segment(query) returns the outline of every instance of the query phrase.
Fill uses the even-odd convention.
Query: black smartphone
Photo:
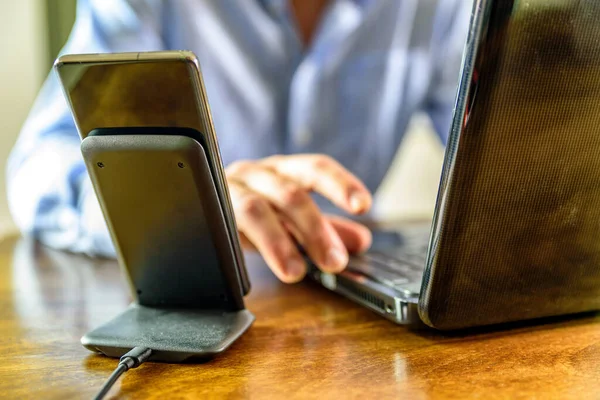
[[[125,267],[134,295],[140,305],[184,307],[224,300],[230,307],[239,308],[243,297],[250,288],[212,120],[198,60],[193,53],[184,51],[66,55],[56,61],[55,66],[81,138],[84,157],[121,263]],[[210,273],[214,268],[201,268],[201,264],[219,260],[220,277]],[[145,137],[145,141],[130,141],[131,137]],[[212,182],[207,181],[203,176],[212,176]],[[238,293],[231,293],[235,287],[240,288]],[[166,262],[179,265],[159,265]]]

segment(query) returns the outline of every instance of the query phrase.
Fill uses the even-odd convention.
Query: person
[[[472,5],[470,0],[164,0],[79,0],[75,25],[62,53],[91,53],[187,49],[197,54],[201,64],[243,248],[258,250],[274,273],[284,282],[300,281],[307,269],[294,241],[299,242],[321,270],[337,273],[345,268],[350,253],[367,250],[372,240],[368,229],[344,215],[367,213],[372,203],[372,195],[388,170],[412,115],[419,110],[428,113],[441,140],[445,142],[451,119],[462,54]],[[7,192],[12,216],[22,232],[56,248],[98,256],[116,256],[80,152],[78,134],[56,77],[52,73],[46,80],[9,159]]]

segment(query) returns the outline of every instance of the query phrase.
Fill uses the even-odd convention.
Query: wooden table
[[[149,363],[127,373],[110,393],[120,398],[287,398],[349,398],[372,399],[385,398],[426,399],[431,398],[600,399],[600,317],[595,315],[516,326],[499,331],[483,330],[467,335],[444,335],[430,331],[412,331],[395,325],[352,303],[310,283],[287,286],[278,282],[258,257],[249,256],[249,270],[254,287],[246,305],[258,318],[250,330],[222,356],[203,364],[172,365]],[[7,239],[0,243],[0,398],[92,398],[115,366],[117,361],[89,353],[79,343],[79,336],[122,311],[130,301],[116,262],[95,260],[48,250],[27,240]]]

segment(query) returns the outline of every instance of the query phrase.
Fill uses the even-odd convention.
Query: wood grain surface
[[[600,316],[588,315],[454,334],[441,334],[426,330],[414,331],[395,325],[356,305],[309,282],[288,286],[278,282],[257,256],[249,255],[248,262],[253,288],[246,305],[257,317],[256,322],[244,336],[221,356],[201,364],[172,365],[149,363],[128,372],[109,394],[116,398],[245,398],[258,399],[269,398],[452,399],[482,398],[489,399],[600,399]],[[0,243],[0,398],[92,398],[116,365],[116,360],[89,353],[79,343],[80,335],[123,311],[129,301],[125,283],[115,262],[91,259],[48,250],[30,241],[13,238]]]

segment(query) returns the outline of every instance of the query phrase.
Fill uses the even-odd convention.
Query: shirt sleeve
[[[80,151],[80,140],[57,77],[51,72],[45,82],[23,127],[18,140],[9,157],[7,169],[7,190],[9,206],[15,223],[24,234],[29,235],[52,247],[97,256],[114,256],[114,249]],[[164,48],[161,30],[161,2],[134,0],[78,0],[76,21],[68,41],[61,53],[65,54],[160,50]]]
[[[433,57],[434,63],[432,80],[427,99],[425,103],[424,110],[429,116],[438,135],[445,145],[449,135],[455,103],[462,59],[468,32],[470,17],[472,9],[472,1],[468,0],[444,1],[442,4],[436,23],[436,29],[434,33]]]

